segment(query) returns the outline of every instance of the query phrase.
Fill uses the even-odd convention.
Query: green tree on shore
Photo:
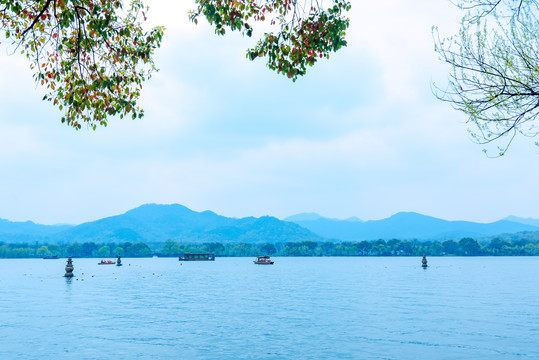
[[[274,244],[270,243],[266,243],[260,247],[261,255],[274,255],[277,251],[277,250]]]
[[[40,257],[46,256],[51,254],[47,246],[44,245],[40,247],[36,250],[36,254],[39,258]]]
[[[480,246],[478,242],[475,239],[467,237],[468,238],[462,238],[459,242],[459,248],[462,254],[463,255],[472,256],[481,254],[480,253]]]
[[[67,246],[66,249],[67,255],[71,255],[73,257],[78,257],[82,256],[83,252],[82,246],[79,243],[75,242]]]
[[[97,254],[98,254],[99,257],[109,257],[111,255],[110,252],[110,247],[106,245],[100,247]]]
[[[112,244],[96,243],[99,250],[88,255],[83,255],[82,247],[79,243],[63,244],[41,244],[37,243],[7,244],[0,243],[0,258],[38,258],[49,254],[62,256],[93,257],[97,256],[102,257],[121,255],[123,257],[147,257],[156,252],[161,256],[177,256],[185,252],[211,252],[215,251],[216,255],[225,257],[266,255],[279,256],[419,256],[425,254],[429,256],[539,256],[539,232],[527,232],[515,234],[506,234],[484,239],[463,238],[458,241],[452,240],[439,241],[429,240],[425,241],[392,239],[387,241],[380,239],[375,241],[343,242],[327,242],[303,241],[280,243],[261,243],[257,244],[228,242],[224,244],[216,242],[200,244],[194,244],[180,243],[174,240],[167,241],[163,244],[147,244],[143,242],[127,243],[120,244],[125,248]],[[114,246],[112,253],[106,251]]]
[[[182,251],[179,245],[176,241],[172,240],[167,240],[159,252],[163,255],[166,256],[179,256],[182,252]]]
[[[443,242],[442,245],[446,254],[457,254],[459,245],[458,244],[458,243],[453,240],[447,240]]]
[[[61,247],[58,244],[54,243],[52,244],[48,244],[48,248],[51,254],[51,255],[55,255],[60,256],[62,251]]]
[[[116,256],[120,255],[121,256],[125,256],[125,250],[121,247],[116,247],[115,249],[114,247],[113,253],[112,255]]]
[[[129,256],[139,257],[145,257],[150,256],[152,252],[150,248],[145,243],[141,242],[137,242],[126,248],[126,252],[127,254],[128,252]]]

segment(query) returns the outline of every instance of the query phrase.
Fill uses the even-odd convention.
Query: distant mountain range
[[[518,223],[530,225],[534,226],[539,227],[539,219],[527,218],[522,218],[514,216],[509,216],[503,219],[504,220],[505,220]]]
[[[0,219],[0,241],[8,243],[17,243],[39,241],[45,241],[48,236],[58,233],[71,228],[73,225],[45,225],[37,224],[31,221],[21,222],[12,222],[4,219]]]
[[[344,220],[335,219],[331,219],[323,217],[321,215],[314,213],[301,213],[282,219],[285,221],[293,222],[306,221],[314,221],[323,219],[326,220],[340,221],[359,222],[363,222],[362,220],[356,217],[351,217]]]
[[[459,239],[463,237],[480,237],[491,236],[504,233],[513,233],[525,231],[539,231],[539,220],[518,218],[513,216],[509,218],[491,223],[479,223],[463,221],[449,221],[411,212],[401,212],[383,220],[362,221],[356,218],[352,220],[338,220],[325,218],[311,212],[308,217],[298,215],[283,219],[295,223],[323,237],[348,241],[384,239],[410,239],[431,240]]]
[[[72,227],[72,225],[43,225],[37,224],[31,221],[21,222],[12,222],[4,219],[0,219],[0,233],[23,234],[36,234],[43,235],[55,233],[59,232]]]
[[[280,220],[272,216],[237,218],[224,217],[210,211],[197,212],[178,204],[166,205],[146,204],[122,214],[78,225],[42,225],[31,222],[14,222],[0,219],[0,242],[9,243],[36,242],[63,243],[80,242],[133,242],[162,243],[170,239],[185,243],[201,243],[210,242],[233,243],[245,242],[252,243],[268,242],[272,243],[294,241],[352,241],[386,239],[405,239],[432,240],[459,239],[463,237],[482,237],[527,231],[539,231],[539,220],[520,218],[512,216],[496,222],[486,224],[463,221],[449,221],[411,212],[402,212],[385,219],[373,221],[363,221],[355,217],[344,220],[326,218],[314,213],[299,214]]]

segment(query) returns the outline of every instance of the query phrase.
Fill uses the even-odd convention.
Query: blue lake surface
[[[123,259],[124,266],[97,266],[98,259],[74,259],[75,279],[64,279],[66,259],[50,260],[0,260],[0,359],[96,359],[105,357],[119,359],[514,359],[539,359],[539,257],[429,257],[429,268],[421,269],[421,257],[277,258],[272,266],[253,265],[252,258],[217,258],[215,262],[180,262],[175,258]]]

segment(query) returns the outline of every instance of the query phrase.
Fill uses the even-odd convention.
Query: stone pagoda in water
[[[116,264],[116,266],[122,266],[121,259],[120,253],[119,255],[118,253]]]
[[[427,268],[428,267],[427,262],[426,256],[424,253],[422,260],[422,266],[423,268]]]
[[[74,267],[72,263],[72,259],[70,255],[69,254],[67,261],[67,263],[65,269],[66,273],[65,273],[64,277],[69,278],[73,277],[74,275],[73,273]]]

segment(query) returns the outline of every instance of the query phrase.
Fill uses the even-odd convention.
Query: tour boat
[[[179,261],[214,261],[215,257],[214,253],[184,253],[184,255],[179,257]]]
[[[274,264],[274,261],[271,260],[269,256],[259,256],[258,255],[257,260],[254,261],[254,264],[269,265]]]
[[[58,259],[58,255],[46,255],[42,257],[44,258],[42,259]]]
[[[110,260],[102,260],[97,264],[100,265],[109,265],[114,264],[117,262]]]

